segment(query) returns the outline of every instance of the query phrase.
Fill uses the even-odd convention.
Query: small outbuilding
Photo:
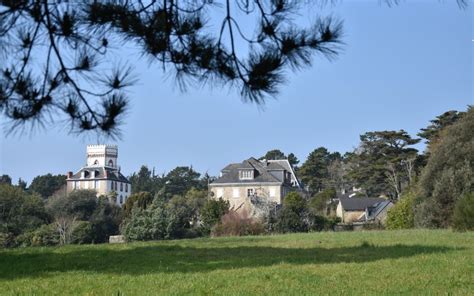
[[[341,218],[342,223],[365,222],[375,222],[379,223],[384,224],[386,219],[387,213],[389,208],[393,206],[392,202],[383,198],[367,198],[353,197],[351,198],[340,198],[336,211],[336,215]]]

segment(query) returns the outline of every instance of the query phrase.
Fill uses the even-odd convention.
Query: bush
[[[86,221],[78,221],[77,224],[72,232],[71,236],[72,238],[71,243],[74,244],[87,244],[92,243],[94,238],[94,234],[91,223]]]
[[[0,232],[0,247],[4,248],[13,247],[15,244],[15,236],[11,233],[4,232]]]
[[[277,223],[276,227],[278,231],[283,232],[304,232],[308,230],[308,226],[306,222],[306,218],[307,214],[306,210],[306,201],[296,192],[291,192],[285,197],[283,201],[283,205],[278,214],[277,219]]]
[[[315,215],[311,214],[310,216],[309,214],[309,222],[308,229],[312,231],[334,231],[335,225],[341,221],[342,220],[338,217],[327,217],[319,215]]]
[[[453,229],[460,231],[470,231],[474,230],[474,192],[469,193],[464,195],[457,201],[454,211],[453,218]]]
[[[261,234],[265,232],[263,224],[255,218],[249,217],[248,213],[245,211],[238,213],[235,211],[230,211],[222,217],[221,222],[215,226],[212,230],[212,236],[236,236],[257,235]]]
[[[203,230],[209,232],[212,227],[218,223],[225,214],[229,212],[229,202],[221,198],[217,199],[208,199],[201,210],[200,214],[202,223]]]
[[[15,241],[15,245],[20,247],[37,246],[54,246],[59,244],[59,235],[56,228],[52,223],[47,225],[43,225],[34,231],[28,232],[18,236]]]
[[[414,227],[414,204],[415,198],[412,192],[406,195],[401,197],[401,198],[393,207],[388,210],[386,224],[386,228],[391,230],[398,229],[409,229]]]

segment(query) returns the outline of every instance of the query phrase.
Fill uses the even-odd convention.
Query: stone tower
[[[87,166],[98,166],[103,167],[118,168],[117,162],[118,154],[118,149],[116,145],[87,145]]]

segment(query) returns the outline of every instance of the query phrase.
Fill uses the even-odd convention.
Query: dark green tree
[[[36,194],[31,194],[18,187],[5,184],[0,184],[0,234],[13,237],[17,236],[21,234],[35,229],[48,222],[50,218],[46,212],[42,199]],[[14,243],[10,241],[4,242],[7,247]]]
[[[138,173],[133,173],[129,178],[129,179],[131,183],[132,193],[145,192],[149,192],[153,194],[154,191],[153,180],[152,172],[149,170],[147,166],[143,165],[142,165]]]
[[[0,184],[3,184],[12,185],[12,180],[10,176],[5,174],[4,174],[0,176]]]
[[[194,171],[192,167],[182,166],[181,167],[177,167],[168,173],[164,178],[164,185],[161,192],[165,195],[168,199],[175,195],[183,195],[192,188],[200,188],[200,173]]]
[[[415,213],[415,224],[419,227],[448,227],[453,226],[453,214],[455,206],[458,201],[463,195],[474,192],[474,139],[473,135],[474,127],[474,108],[469,107],[465,115],[457,122],[447,127],[440,132],[438,143],[430,151],[430,156],[419,178],[417,197],[419,198]]]
[[[351,164],[349,174],[356,185],[362,187],[369,196],[378,195],[386,195],[395,199],[399,198],[403,189],[410,185],[416,176],[417,170],[416,166],[418,157],[417,150],[411,146],[419,142],[419,139],[414,139],[404,130],[398,131],[382,131],[368,132],[360,136],[361,143],[358,149],[350,156],[349,160]]]
[[[298,159],[293,153],[289,153],[291,154],[288,154],[287,158],[289,162],[293,167],[294,169],[298,169],[298,165],[300,161]]]
[[[45,199],[51,196],[58,190],[62,187],[66,185],[66,175],[53,175],[49,173],[45,175],[36,176],[32,181],[28,189],[29,191],[33,191],[38,193]]]
[[[0,1],[0,50],[9,54],[1,55],[0,108],[4,116],[13,122],[13,129],[27,122],[44,122],[46,114],[63,114],[69,119],[73,131],[100,131],[106,134],[116,135],[118,126],[129,105],[125,89],[134,83],[129,66],[108,67],[112,57],[109,48],[126,44],[136,47],[139,53],[157,62],[161,68],[174,75],[179,86],[184,89],[188,83],[218,84],[236,87],[244,99],[252,102],[263,103],[266,97],[276,95],[287,70],[295,70],[311,65],[313,55],[318,54],[331,58],[339,53],[342,23],[329,17],[317,17],[315,23],[308,28],[299,28],[292,20],[297,13],[309,7],[289,0],[217,1],[200,0],[194,1],[40,1]],[[240,25],[254,15],[254,34],[245,35]],[[211,18],[221,24],[214,31],[208,23]],[[237,50],[243,48],[241,43],[248,44],[248,52]],[[243,20],[238,19],[242,12],[248,16]],[[44,68],[37,70],[38,65]]]
[[[123,213],[124,217],[128,217],[131,215],[132,211],[134,208],[145,209],[153,202],[153,196],[150,192],[139,192],[131,194],[127,199],[123,206]]]
[[[328,172],[328,168],[331,158],[331,153],[327,149],[323,147],[319,147],[310,153],[307,159],[299,169],[298,173],[304,185],[308,187],[309,191],[314,193],[324,189],[327,182],[329,176]]]
[[[281,151],[279,149],[276,149],[268,151],[264,156],[263,156],[259,158],[260,160],[264,159],[269,160],[276,160],[285,159],[287,158],[285,154]]]
[[[428,149],[434,144],[438,141],[440,132],[445,128],[457,122],[466,112],[461,112],[454,110],[450,110],[438,116],[434,119],[430,121],[432,123],[427,127],[422,129],[417,135],[427,141],[424,142],[428,145]]]
[[[296,192],[291,192],[285,196],[282,207],[279,212],[277,218],[277,223],[276,227],[278,231],[283,232],[302,232],[307,231],[308,227],[306,222],[307,214],[307,208],[306,201],[301,195]]]
[[[200,214],[202,223],[205,230],[210,231],[212,227],[218,223],[225,214],[229,212],[229,208],[230,206],[228,201],[218,198],[220,199],[208,199],[204,205],[202,209]]]

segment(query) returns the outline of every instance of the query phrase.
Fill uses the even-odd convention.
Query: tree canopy
[[[342,23],[330,17],[316,17],[314,23],[307,28],[298,27],[291,18],[308,7],[308,3],[290,0],[216,1],[203,0],[195,1],[38,1],[0,1],[0,55],[1,59],[0,90],[0,111],[12,122],[13,130],[28,122],[45,124],[50,117],[53,122],[66,118],[72,131],[97,131],[110,135],[115,135],[129,104],[125,90],[136,81],[130,67],[122,62],[110,68],[114,48],[129,44],[173,76],[183,89],[189,84],[225,85],[237,89],[244,100],[262,104],[266,97],[276,95],[280,86],[285,80],[285,71],[299,69],[310,65],[314,54],[318,53],[330,58],[338,54],[341,41]],[[253,18],[254,34],[246,34],[241,22],[248,22],[248,17]],[[214,32],[208,24],[210,20],[220,24]],[[241,47],[238,42],[249,44],[247,51],[238,51]],[[238,14],[248,16],[243,20],[239,19]]]

